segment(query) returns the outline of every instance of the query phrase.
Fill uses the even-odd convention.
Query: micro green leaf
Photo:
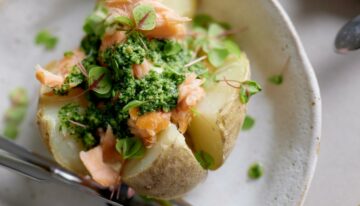
[[[112,87],[111,82],[111,75],[110,71],[106,68],[97,66],[93,67],[92,67],[89,72],[89,81],[90,89],[96,92],[96,93],[104,95],[110,92]]]
[[[142,101],[135,100],[130,102],[124,107],[123,107],[122,111],[124,112],[128,112],[130,109],[138,107],[144,104],[146,102]]]
[[[214,162],[214,160],[212,156],[207,153],[203,151],[199,151],[195,153],[195,157],[200,164],[203,168],[204,169],[210,169]]]
[[[38,45],[43,45],[47,50],[51,50],[55,48],[58,42],[58,38],[52,35],[49,31],[45,30],[40,30],[42,31],[38,32],[35,38],[35,43]]]
[[[258,163],[255,163],[251,165],[248,170],[248,177],[253,180],[256,180],[262,177],[264,173],[264,170],[262,166]]]
[[[208,58],[211,64],[216,67],[220,67],[225,61],[229,54],[228,50],[226,49],[215,48],[210,51],[208,55]]]
[[[102,4],[98,4],[94,12],[89,16],[85,19],[85,24],[84,22],[83,30],[88,34],[94,34],[99,37],[103,36],[104,32],[105,34],[106,27],[105,22],[108,12],[108,11]]]
[[[240,48],[239,48],[238,44],[231,39],[228,38],[223,41],[224,48],[225,47],[229,52],[229,53],[237,56],[241,56],[242,53]]]
[[[243,127],[242,125],[242,130],[245,131],[249,130],[253,127],[255,123],[255,119],[252,117],[248,115],[247,115],[244,120]]]
[[[134,27],[134,23],[133,22],[129,17],[125,16],[117,16],[111,19],[107,22],[108,25],[117,24],[119,24],[130,27]]]
[[[200,27],[207,28],[213,21],[214,23],[214,19],[210,16],[206,14],[198,14],[198,16],[197,14],[193,20],[193,26],[196,27]]]
[[[261,86],[256,82],[254,81],[246,81],[242,83],[240,87],[240,99],[241,103],[245,104],[249,102],[250,97],[254,95],[262,90]]]
[[[11,91],[9,95],[11,103],[14,105],[16,105],[25,106],[29,104],[29,98],[26,89],[19,87],[20,88],[15,88],[15,89]]]
[[[8,109],[5,113],[5,118],[7,122],[11,122],[15,124],[20,124],[24,119],[26,115],[27,109],[27,107],[21,106],[15,106],[17,107],[12,107]]]
[[[116,146],[116,150],[119,152],[123,159],[135,159],[140,158],[144,155],[145,151],[145,148],[143,144],[140,139],[136,138],[127,138],[123,139],[117,140]]]
[[[273,84],[277,85],[281,85],[283,82],[283,75],[279,74],[281,75],[277,75],[271,76],[269,79],[268,77],[268,81],[272,83]]]
[[[137,6],[133,9],[133,14],[136,25],[138,29],[146,31],[152,30],[155,28],[156,24],[156,12],[154,8],[151,6],[142,4]]]
[[[223,34],[225,31],[225,29],[218,24],[214,23],[213,23],[209,25],[208,33],[209,37],[214,38],[216,38]]]
[[[16,139],[17,135],[18,137],[19,131],[18,125],[10,124],[6,124],[5,128],[4,129],[4,136],[7,138],[12,139]]]

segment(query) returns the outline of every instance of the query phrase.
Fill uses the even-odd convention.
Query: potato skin
[[[197,161],[191,151],[185,143],[176,140],[173,144],[162,151],[160,156],[153,162],[152,166],[135,175],[126,177],[125,175],[123,181],[141,194],[145,194],[151,197],[154,197],[162,199],[174,199],[184,195],[205,179],[207,175],[207,171],[204,170]]]
[[[242,127],[246,114],[246,106],[240,102],[238,94],[234,94],[230,97],[231,101],[227,104],[219,111],[217,120],[217,124],[221,132],[222,140],[223,144],[223,148],[224,160],[228,157],[234,147],[240,131]]]

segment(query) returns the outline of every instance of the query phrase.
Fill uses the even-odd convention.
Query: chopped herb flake
[[[275,85],[281,85],[283,82],[283,75],[275,75],[273,76],[272,76],[268,79],[269,81],[270,82]]]
[[[74,53],[73,51],[67,51],[65,52],[64,53],[64,57],[71,57],[75,54]]]
[[[247,131],[245,130],[249,130],[254,126],[255,122],[255,119],[252,117],[247,115],[244,120],[243,127],[242,125],[242,130]]]
[[[258,163],[255,163],[251,165],[248,170],[248,177],[253,180],[256,180],[262,177],[264,173],[264,170],[262,166]]]

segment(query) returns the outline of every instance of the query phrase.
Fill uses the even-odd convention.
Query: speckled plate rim
[[[300,202],[296,204],[300,206],[304,204],[308,192],[316,169],[316,166],[320,149],[321,130],[322,120],[322,108],[320,90],[316,75],[312,66],[308,58],[305,50],[303,46],[296,30],[291,20],[280,3],[276,0],[269,0],[270,4],[273,8],[281,16],[281,20],[287,27],[290,33],[290,40],[294,43],[296,50],[297,56],[298,54],[304,66],[304,70],[310,86],[312,90],[311,95],[313,100],[312,115],[312,135],[311,133],[312,142],[309,156],[308,165],[305,178],[306,180],[303,184],[303,189]]]

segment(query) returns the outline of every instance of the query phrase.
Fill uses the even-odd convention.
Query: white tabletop
[[[346,21],[360,13],[360,2],[353,0],[280,0],[288,13],[298,31],[318,78],[322,95],[323,109],[323,128],[321,144],[321,149],[317,169],[306,201],[305,206],[356,206],[360,204],[360,109],[360,53],[356,52],[346,55],[339,55],[334,52],[334,41],[336,33]]]

